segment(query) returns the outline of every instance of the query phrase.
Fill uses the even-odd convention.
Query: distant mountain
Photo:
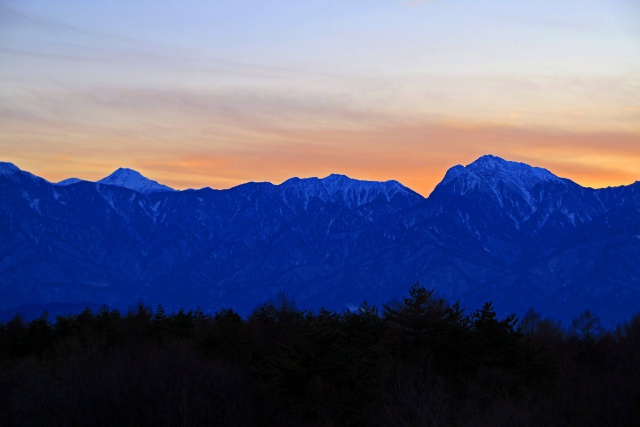
[[[134,170],[126,168],[119,168],[108,176],[98,181],[96,183],[107,185],[111,185],[129,189],[146,195],[154,192],[171,191],[176,191],[176,190],[152,180],[148,179],[138,172]],[[68,178],[55,184],[59,186],[66,186],[76,184],[85,180],[73,177],[75,178]]]
[[[138,172],[134,170],[126,168],[119,168],[109,176],[98,181],[99,184],[112,185],[133,190],[143,194],[149,194],[154,192],[169,191],[175,191],[175,190],[167,186],[158,183],[145,177]]]
[[[56,183],[56,185],[63,186],[65,186],[75,184],[82,181],[81,179],[77,178],[73,177],[75,178],[69,178]]]
[[[523,312],[530,307],[565,321],[588,308],[608,322],[624,319],[640,309],[640,184],[598,190],[585,188],[542,169],[485,155],[468,166],[453,166],[427,199],[395,181],[377,182],[356,180],[342,175],[305,179],[293,178],[281,184],[247,183],[225,191],[208,189],[175,191],[124,168],[96,183],[84,181],[55,185],[6,163],[0,163],[0,310],[7,315],[20,311],[34,313],[43,308],[94,306],[105,303],[123,309],[141,300],[153,305],[161,303],[168,309],[200,306],[209,311],[231,306],[244,314],[283,290],[303,307],[344,309],[357,306],[364,299],[377,305],[403,296],[416,280],[471,310],[491,299],[500,313]]]

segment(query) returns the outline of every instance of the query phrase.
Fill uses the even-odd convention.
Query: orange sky
[[[0,159],[55,182],[72,176],[97,181],[120,167],[130,167],[172,188],[227,188],[249,181],[281,182],[291,177],[325,176],[335,172],[366,180],[398,180],[426,197],[451,166],[470,163],[485,153],[542,167],[585,186],[599,187],[629,184],[640,179],[640,4],[635,0],[541,0],[534,2],[491,0],[443,0],[420,2],[402,0],[244,1],[158,0],[150,4],[120,0],[100,2],[6,0],[0,4]]]
[[[508,159],[546,168],[557,175],[569,178],[584,186],[599,187],[631,184],[640,178],[640,134],[596,132],[589,133],[531,130],[504,126],[419,123],[415,124],[396,123],[368,129],[337,130],[299,129],[245,129],[248,134],[230,135],[221,139],[220,148],[209,150],[206,143],[186,149],[179,137],[169,138],[161,143],[163,150],[147,152],[144,137],[128,139],[127,148],[119,147],[117,136],[106,135],[98,150],[90,141],[94,136],[78,134],[77,152],[69,153],[68,147],[58,151],[55,144],[41,146],[51,155],[41,156],[23,152],[19,149],[5,151],[5,158],[23,168],[52,181],[63,180],[71,175],[90,180],[98,180],[121,166],[134,168],[150,178],[178,189],[209,187],[221,189],[227,188],[249,181],[268,181],[279,183],[291,177],[325,176],[331,173],[343,173],[358,179],[377,180],[395,179],[426,196],[443,177],[448,168],[457,164],[467,164],[484,154],[493,154]]]

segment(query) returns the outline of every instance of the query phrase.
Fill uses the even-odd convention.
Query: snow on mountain
[[[330,201],[334,203],[343,204],[350,209],[356,208],[375,201],[389,202],[395,197],[397,202],[402,198],[407,206],[417,204],[423,197],[396,181],[389,181],[383,182],[375,181],[357,180],[341,174],[332,174],[324,178],[292,178],[284,182],[279,186],[287,193],[294,193],[297,197],[301,197],[308,202],[311,198],[316,197],[325,202]]]
[[[317,177],[301,179],[297,177],[289,179],[278,186],[278,187],[282,192],[284,202],[292,209],[295,210],[299,204],[302,209],[307,210],[309,202],[314,198],[324,202],[331,200],[331,197],[326,188]]]
[[[434,189],[434,194],[443,193],[474,197],[485,202],[490,199],[495,200],[503,208],[506,204],[517,205],[522,214],[522,220],[538,209],[539,203],[545,198],[545,194],[541,192],[543,188],[548,189],[552,187],[568,191],[569,187],[573,190],[581,187],[569,180],[558,177],[545,169],[507,160],[491,155],[485,155],[465,167],[458,165],[448,170],[443,181]]]
[[[400,194],[405,195],[410,194],[422,198],[418,194],[400,184],[396,181],[388,181],[384,182],[360,180],[350,178],[344,175],[336,174],[332,174],[320,180],[320,181],[335,201],[336,197],[343,200],[349,200],[359,205],[371,202],[382,195],[389,202],[395,195]]]
[[[107,177],[96,182],[100,184],[117,186],[130,189],[143,194],[148,194],[156,192],[169,191],[175,191],[175,190],[167,186],[158,183],[145,177],[138,172],[134,170],[126,168],[120,168]]]
[[[479,158],[466,167],[477,175],[496,178],[516,180],[524,185],[529,186],[540,181],[548,181],[552,180],[559,181],[561,179],[545,169],[518,162],[508,161],[496,156],[490,155],[486,155]]]
[[[175,192],[130,170],[120,169],[98,183],[70,186],[52,184],[4,162],[0,166],[0,311],[15,309],[26,304],[75,303],[82,305],[107,303],[123,307],[144,298],[145,302],[173,304],[171,308],[204,306],[214,310],[225,305],[246,312],[283,290],[297,299],[302,307],[348,307],[365,299],[379,305],[403,294],[415,280],[470,308],[490,299],[504,312],[522,312],[533,306],[549,315],[568,319],[578,310],[597,306],[599,315],[615,320],[636,310],[640,294],[640,215],[640,184],[596,190],[582,187],[538,168],[486,155],[469,165],[453,167],[427,200],[395,181],[379,182],[355,180],[343,175],[288,180],[279,185],[250,182],[224,191],[207,189]]]
[[[551,182],[562,184],[567,182],[545,169],[537,167],[533,167],[523,163],[508,161],[492,155],[485,155],[465,167],[459,165],[455,166],[448,171],[439,186],[453,186],[452,191],[460,195],[464,195],[482,186],[488,186],[493,192],[498,192],[500,186],[505,186],[523,193],[528,194],[536,184]]]
[[[31,181],[36,181],[46,183],[50,183],[44,179],[32,174],[29,172],[22,170],[13,164],[9,162],[0,162],[0,177],[4,176],[5,177],[9,178],[13,181],[18,183],[22,183],[25,179]]]

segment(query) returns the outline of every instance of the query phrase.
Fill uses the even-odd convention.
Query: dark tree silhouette
[[[52,323],[46,314],[27,323],[20,316],[0,325],[0,426],[75,425],[150,425],[291,426],[520,425],[640,425],[640,313],[611,332],[604,331],[598,317],[587,311],[577,317],[570,336],[564,333],[558,322],[530,310],[519,324],[513,314],[501,320],[490,302],[466,317],[462,309],[416,283],[401,303],[385,305],[382,317],[375,306],[364,302],[356,310],[340,312],[322,309],[317,312],[299,310],[291,299],[284,294],[259,306],[246,321],[232,309],[223,309],[211,316],[200,309],[167,313],[160,304],[155,312],[141,303],[124,315],[103,305],[99,310],[59,316]]]
[[[539,325],[542,319],[541,314],[537,312],[531,307],[525,314],[519,325],[519,328],[522,333],[530,335],[534,334],[538,332]]]
[[[600,318],[588,310],[586,310],[578,316],[572,319],[572,333],[580,340],[587,342],[591,342],[597,339],[602,331],[602,326]]]

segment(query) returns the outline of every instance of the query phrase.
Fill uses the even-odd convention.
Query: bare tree
[[[588,342],[595,340],[600,334],[602,330],[602,326],[600,318],[588,310],[586,310],[578,316],[572,319],[572,332],[580,340]]]

